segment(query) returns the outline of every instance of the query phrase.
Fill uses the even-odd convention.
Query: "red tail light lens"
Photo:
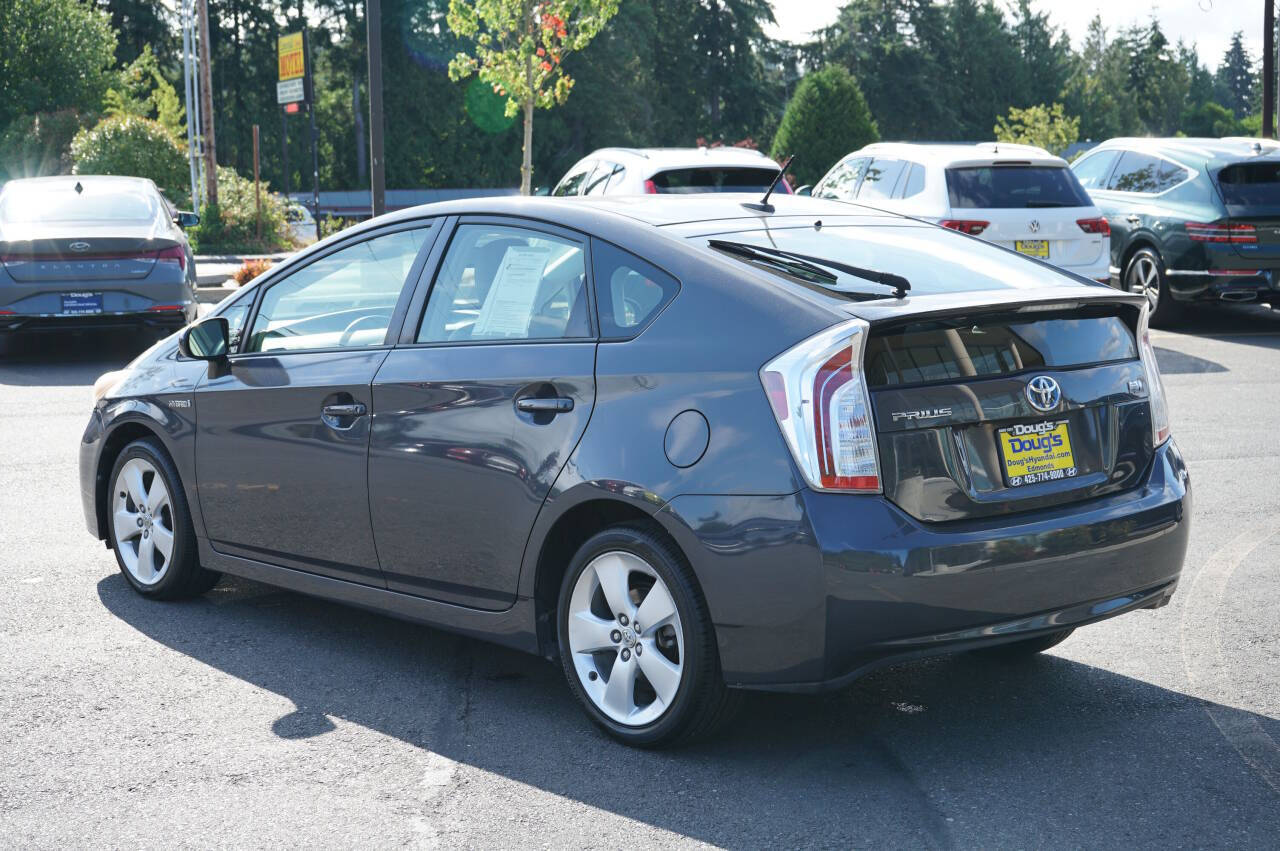
[[[988,221],[974,220],[943,220],[939,223],[942,227],[959,231],[971,235],[977,236],[983,233],[990,223]]]
[[[1108,221],[1102,217],[1077,220],[1077,223],[1083,232],[1090,234],[1095,234],[1103,236],[1110,236],[1111,230]]]
[[[772,410],[795,461],[810,486],[817,490],[866,493],[881,491],[877,446],[869,397],[862,370],[862,357],[868,326],[863,320],[850,320],[808,339],[769,362],[761,371],[761,379]]]
[[[185,253],[181,246],[174,246],[160,250],[157,254],[156,258],[158,262],[176,262],[181,269],[185,271],[186,258]]]
[[[655,183],[652,179],[644,180],[644,189],[646,194],[658,194],[658,190]]]
[[[176,304],[163,304],[161,305],[154,305],[147,308],[148,312],[173,312],[180,311],[183,309],[182,305]]]
[[[1234,223],[1207,223],[1187,222],[1185,226],[1190,240],[1200,242],[1240,244],[1257,244],[1257,239],[1256,227],[1252,224]]]

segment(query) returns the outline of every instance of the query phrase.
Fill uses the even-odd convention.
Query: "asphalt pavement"
[[[704,844],[734,847],[1280,847],[1280,449],[1280,316],[1255,307],[1202,312],[1182,332],[1153,334],[1172,404],[1174,433],[1193,471],[1194,527],[1182,584],[1171,605],[1087,627],[1041,658],[1009,665],[960,656],[885,669],[838,693],[817,697],[754,695],[727,734],[693,748],[653,753],[626,749],[598,734],[573,702],[556,668],[534,657],[245,581],[227,580],[199,601],[154,604],[131,593],[109,552],[83,530],[75,457],[96,375],[126,363],[147,342],[124,334],[17,340],[0,352],[0,847],[420,846],[633,848]]]

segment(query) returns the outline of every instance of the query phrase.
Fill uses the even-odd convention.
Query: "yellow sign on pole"
[[[305,59],[303,37],[302,33],[292,33],[278,38],[278,80],[283,81],[305,77]]]

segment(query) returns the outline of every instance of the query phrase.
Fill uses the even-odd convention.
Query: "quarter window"
[[[632,337],[676,295],[680,286],[676,279],[649,263],[608,243],[594,241],[593,246],[593,263],[602,339],[623,339]]]
[[[860,157],[847,160],[839,165],[823,180],[814,196],[842,200],[850,200],[854,197],[863,172],[871,161],[869,157]]]
[[[463,224],[457,228],[431,292],[417,338],[420,343],[572,338],[590,337],[591,333],[585,281],[585,257],[582,243],[539,231],[498,225]]]
[[[409,273],[430,228],[420,228],[377,236],[322,257],[269,286],[263,296],[244,351],[258,352],[378,346],[384,343],[392,315]]]
[[[925,179],[925,171],[923,166],[917,163],[909,163],[909,171],[900,195],[897,197],[904,198],[908,198],[917,195],[923,191]]]

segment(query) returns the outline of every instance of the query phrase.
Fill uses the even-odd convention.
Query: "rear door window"
[[[595,161],[587,161],[576,165],[557,185],[552,192],[552,196],[575,196],[580,194],[584,184],[588,179],[594,169]]]
[[[600,195],[605,193],[613,175],[622,169],[620,165],[607,161],[601,160],[584,184],[582,195]]]
[[[1071,167],[1074,174],[1081,185],[1085,190],[1103,188],[1117,157],[1116,151],[1103,151],[1086,156]]]
[[[855,197],[863,172],[871,161],[870,157],[859,157],[844,161],[840,164],[822,181],[817,189],[813,194],[817,197],[829,198],[840,200],[851,200]]]
[[[877,157],[873,159],[866,171],[856,197],[860,200],[870,200],[891,198],[898,180],[902,175],[908,164],[901,160]]]
[[[1272,161],[1261,161],[1236,164],[1223,168],[1218,174],[1218,181],[1225,203],[1229,206],[1262,206],[1273,207],[1280,206],[1280,162]]]
[[[593,267],[602,339],[627,339],[636,335],[678,293],[679,285],[676,279],[646,261],[610,244],[598,240],[593,242]]]
[[[953,209],[1017,209],[1051,207],[1076,207],[1091,206],[1092,202],[1069,169],[1060,166],[986,165],[954,167],[945,170],[950,204]]]
[[[417,337],[419,343],[579,338],[591,336],[585,277],[585,255],[583,243],[539,230],[501,225],[463,224],[457,228],[435,281]]]
[[[1185,180],[1188,174],[1185,168],[1162,158],[1127,150],[1122,155],[1107,187],[1112,190],[1148,194],[1155,194],[1166,191]]]
[[[764,192],[773,181],[778,172],[778,168],[724,167],[699,167],[669,170],[657,173],[651,179],[657,194],[688,194],[714,192]]]

